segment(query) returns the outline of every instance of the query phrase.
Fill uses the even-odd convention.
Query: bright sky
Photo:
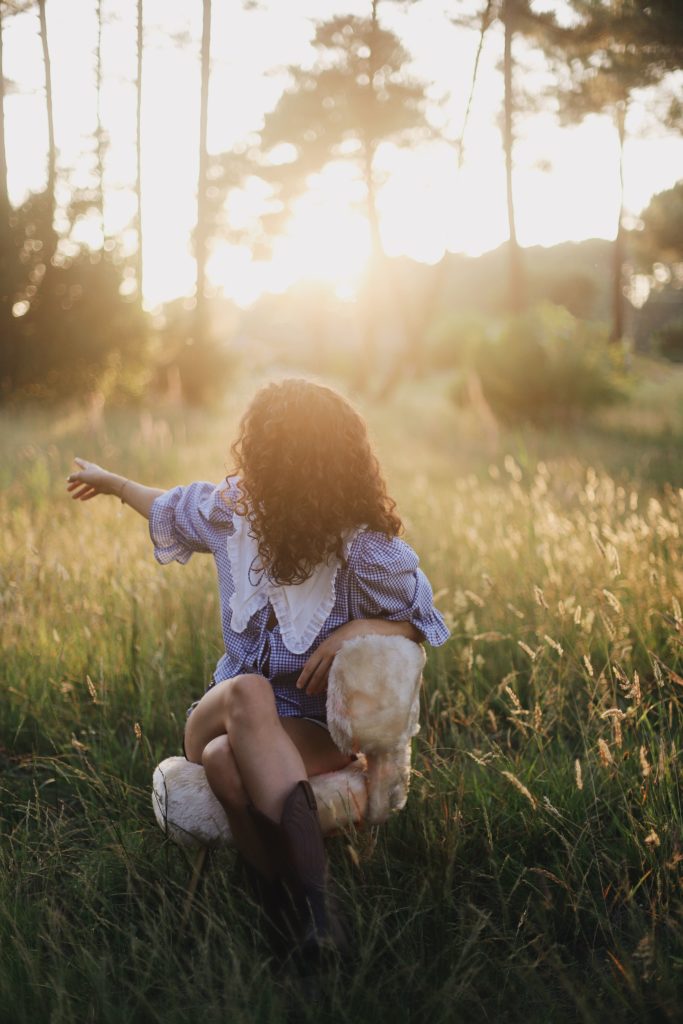
[[[194,290],[195,268],[188,241],[196,216],[196,196],[201,0],[145,0],[145,63],[143,85],[143,193],[145,304],[149,307]],[[499,245],[507,236],[503,156],[497,121],[501,105],[501,33],[497,25],[488,32],[466,143],[466,159],[459,175],[454,147],[445,141],[404,150],[383,146],[376,159],[387,180],[379,192],[382,237],[388,252],[435,263],[446,250],[478,254]],[[591,116],[580,127],[560,129],[548,113],[518,119],[515,182],[518,235],[523,246],[614,235],[617,215],[617,146],[608,118]],[[213,0],[209,151],[225,151],[259,129],[264,111],[273,107],[286,81],[286,65],[312,62],[313,18],[341,12],[368,14],[369,0],[341,4],[330,0],[272,0],[248,11],[239,0]],[[352,295],[368,251],[367,222],[353,206],[359,188],[343,165],[331,165],[300,204],[270,263],[254,263],[246,249],[219,242],[208,267],[210,283],[243,305],[265,290],[279,290],[306,276],[331,281],[341,296]],[[47,0],[59,166],[78,182],[87,184],[95,121],[94,59],[96,24],[94,0]],[[106,165],[106,226],[108,234],[123,234],[128,249],[135,250],[135,234],[127,228],[134,214],[135,0],[104,0],[103,120],[110,137]],[[398,33],[414,58],[412,71],[429,83],[434,103],[431,116],[450,139],[458,138],[472,73],[478,34],[452,26],[444,11],[462,11],[465,5],[425,0],[406,5],[379,0],[379,19]],[[7,143],[11,199],[16,202],[44,186],[46,143],[42,61],[35,13],[16,16],[5,23],[5,76],[14,84],[6,100]],[[651,123],[652,97],[645,97],[631,112],[631,132],[625,155],[626,209],[638,213],[654,194],[683,178],[683,138],[665,135]],[[544,73],[530,54],[523,84],[532,90]],[[82,239],[98,246],[101,231],[95,220],[81,229]],[[243,211],[249,198],[239,197]]]

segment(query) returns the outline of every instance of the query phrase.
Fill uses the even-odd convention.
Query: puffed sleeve
[[[351,571],[350,608],[352,618],[381,618],[393,621],[410,621],[430,645],[439,646],[448,639],[449,632],[441,615],[434,607],[432,589],[427,578],[420,568],[418,556],[408,544],[398,538],[388,538],[383,534],[372,531],[363,531],[351,547],[348,564]]]
[[[156,498],[152,504],[149,517],[149,533],[154,546],[154,555],[159,564],[166,564],[174,560],[185,564],[194,552],[213,552],[224,537],[233,531],[231,500],[234,489],[229,483],[216,484],[199,480],[186,486],[176,486]]]

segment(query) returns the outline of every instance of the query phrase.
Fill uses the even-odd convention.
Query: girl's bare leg
[[[340,769],[351,760],[337,749],[328,733],[314,723],[299,719],[280,719],[277,714],[271,685],[264,677],[246,675],[221,683],[206,693],[187,721],[185,732],[185,747],[188,759],[204,765],[210,786],[226,811],[237,847],[244,856],[267,876],[269,872],[262,847],[246,809],[250,802],[275,821],[279,821],[285,799],[299,781],[312,775]]]

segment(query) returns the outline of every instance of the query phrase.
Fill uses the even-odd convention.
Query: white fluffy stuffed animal
[[[383,822],[391,812],[402,808],[406,802],[410,777],[411,737],[418,731],[419,692],[425,657],[422,647],[405,638],[369,635],[346,641],[337,653],[330,672],[327,694],[327,719],[332,738],[341,751],[361,755],[342,771],[315,776],[310,781],[317,800],[322,832],[327,834],[349,823],[365,820],[372,824]],[[173,841],[188,848],[231,843],[231,835],[225,812],[209,787],[203,767],[180,757],[168,757],[156,767],[153,778],[153,808],[159,825]]]

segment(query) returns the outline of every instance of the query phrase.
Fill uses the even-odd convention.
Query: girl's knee
[[[238,767],[231,750],[228,736],[224,734],[209,741],[204,748],[201,759],[209,783],[212,789],[221,802],[231,807],[242,808],[247,804],[248,798],[242,782]]]
[[[225,691],[225,699],[231,725],[236,728],[247,727],[262,723],[270,716],[277,717],[274,696],[271,685],[265,677],[253,674],[246,674],[237,677],[230,682]]]

